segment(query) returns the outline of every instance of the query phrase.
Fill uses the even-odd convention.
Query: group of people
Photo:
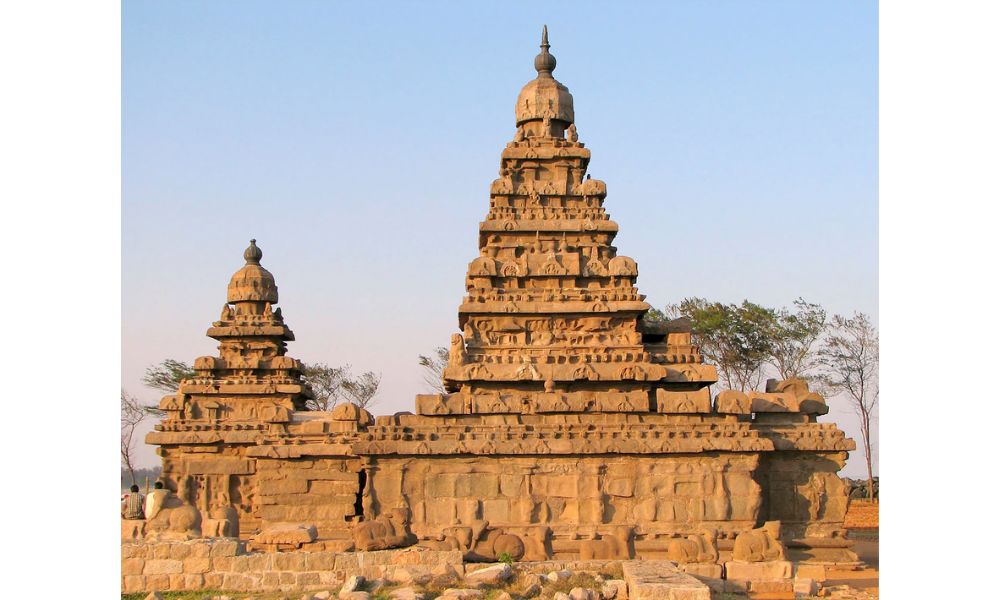
[[[121,514],[123,519],[130,520],[149,520],[156,516],[163,504],[163,499],[169,494],[169,490],[165,489],[162,481],[156,481],[152,491],[145,497],[139,492],[139,486],[135,484],[131,485],[129,493],[124,496],[121,506]]]

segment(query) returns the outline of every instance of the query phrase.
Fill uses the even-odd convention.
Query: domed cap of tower
[[[551,119],[563,121],[568,125],[574,121],[573,99],[567,87],[555,80],[552,74],[556,66],[556,58],[548,52],[550,47],[547,36],[547,26],[543,26],[541,52],[535,57],[534,64],[538,76],[523,87],[519,95],[515,109],[517,127],[531,120],[543,120],[547,117]]]
[[[228,303],[245,302],[263,302],[278,303],[278,291],[273,275],[261,266],[262,251],[256,246],[256,240],[252,239],[249,246],[244,253],[245,265],[233,275],[228,287],[227,299]]]

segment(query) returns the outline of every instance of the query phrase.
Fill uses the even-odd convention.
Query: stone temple
[[[712,397],[717,370],[704,362],[685,319],[654,323],[644,318],[651,307],[637,289],[638,264],[613,246],[618,227],[606,210],[607,184],[587,174],[590,152],[580,140],[570,90],[552,76],[557,64],[545,35],[533,66],[538,74],[521,89],[515,105],[516,135],[501,153],[499,175],[490,185],[488,213],[479,226],[479,254],[470,261],[444,379],[445,394],[417,395],[414,412],[375,417],[351,404],[326,412],[305,410],[311,392],[301,379],[302,363],[286,354],[286,343],[295,339],[280,310],[274,276],[261,266],[262,253],[253,241],[244,254],[246,263],[231,279],[221,316],[207,331],[219,344],[219,355],[195,359],[196,375],[160,403],[167,416],[146,439],[159,447],[166,486],[174,491],[177,515],[150,519],[136,535],[197,537],[200,530],[237,532],[255,548],[270,550],[350,551],[412,546],[461,551],[467,560],[491,561],[506,553],[521,561],[594,558],[681,559],[711,568],[731,556],[747,560],[784,559],[842,564],[857,560],[842,529],[848,494],[837,474],[855,443],[833,424],[816,422],[829,409],[801,380],[769,381],[766,392],[723,391]]]

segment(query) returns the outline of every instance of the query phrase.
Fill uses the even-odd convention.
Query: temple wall
[[[258,508],[257,461],[246,456],[246,446],[186,445],[160,448],[159,452],[163,459],[162,477],[169,489],[173,490],[183,500],[199,509],[205,519],[211,517],[215,507],[219,505],[232,506],[238,513],[241,533],[249,535],[259,529],[260,517]]]
[[[239,514],[241,534],[247,537],[274,523],[308,523],[316,526],[319,539],[349,540],[352,527],[362,514],[369,520],[397,507],[410,512],[411,530],[419,539],[432,539],[445,528],[485,520],[495,527],[522,534],[539,525],[551,527],[553,539],[575,539],[582,535],[610,533],[617,525],[635,525],[637,541],[686,534],[708,526],[725,534],[755,527],[768,520],[782,521],[784,539],[837,536],[847,510],[847,489],[837,474],[847,457],[845,452],[791,452],[636,455],[631,454],[484,456],[307,456],[296,458],[252,458],[235,446],[211,454],[185,447],[164,449],[164,477],[173,489],[208,518],[226,495]]]
[[[550,526],[555,538],[577,539],[578,534],[609,533],[618,525],[637,525],[637,533],[648,539],[693,531],[705,526],[733,532],[755,526],[762,500],[760,488],[751,475],[758,464],[757,454],[708,454],[698,455],[612,455],[578,456],[380,457],[372,460],[372,501],[379,513],[395,508],[408,508],[411,514],[411,529],[418,538],[431,538],[448,526],[469,525],[478,520],[488,520],[492,526],[518,532],[540,525]]]
[[[258,492],[259,511],[263,528],[272,523],[309,523],[316,526],[319,539],[349,539],[352,525],[356,518],[361,489],[361,461],[356,458],[332,458],[304,457],[296,459],[261,459],[257,461],[259,487]]]
[[[810,537],[829,537],[842,531],[848,503],[848,489],[838,474],[847,459],[847,452],[822,453],[818,452],[777,452],[767,454],[762,458],[757,477],[761,485],[767,492],[764,499],[764,520],[781,520],[782,532],[786,539]]]

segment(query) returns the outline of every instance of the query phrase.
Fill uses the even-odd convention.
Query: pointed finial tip
[[[549,51],[550,45],[548,39],[547,25],[543,25],[542,40],[540,45],[541,51],[536,57],[534,66],[540,75],[550,76],[556,65],[555,57],[551,55]]]

